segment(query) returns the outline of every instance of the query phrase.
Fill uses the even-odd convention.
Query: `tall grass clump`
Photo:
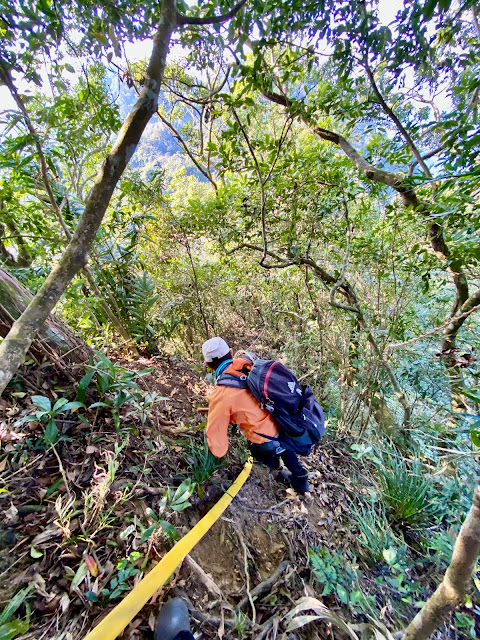
[[[433,494],[433,485],[430,477],[425,474],[424,467],[418,459],[408,460],[396,452],[395,454],[381,455],[377,464],[377,474],[381,498],[386,507],[386,515],[392,526],[402,529],[409,528],[418,529],[432,520],[439,507]]]
[[[375,504],[371,501],[363,501],[357,505],[352,505],[351,510],[352,518],[358,528],[357,544],[362,558],[367,564],[371,565],[384,561],[384,551],[392,547],[398,547],[403,544],[403,540],[399,539],[393,532],[386,516],[384,505],[380,502]]]
[[[205,436],[200,444],[194,440],[190,438],[185,447],[186,454],[185,461],[190,470],[189,477],[197,486],[201,486],[215,471],[225,465],[224,461],[215,457],[210,451]]]

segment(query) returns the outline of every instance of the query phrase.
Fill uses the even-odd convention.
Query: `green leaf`
[[[395,561],[397,556],[397,552],[395,548],[389,548],[383,550],[383,556],[388,565],[391,566]]]
[[[44,435],[45,443],[48,445],[52,444],[56,442],[58,437],[58,430],[57,425],[53,417],[48,423],[45,429],[45,437]]]
[[[144,530],[141,536],[140,543],[143,543],[147,541],[153,533],[158,527],[159,526],[156,522],[155,524]]]
[[[88,572],[87,564],[83,561],[78,568],[72,580],[70,588],[70,593],[77,588],[85,578]]]
[[[68,402],[67,398],[62,398],[64,397],[60,398],[54,403],[53,410],[54,413],[59,411],[61,408],[62,407],[68,403]]]
[[[51,402],[49,398],[42,396],[36,395],[31,398],[33,404],[40,408],[42,411],[49,412],[52,410]]]
[[[43,552],[37,549],[33,546],[30,549],[30,556],[33,558],[37,559],[43,556],[44,555]]]
[[[8,622],[13,616],[17,610],[27,599],[29,595],[32,590],[32,586],[28,586],[15,594],[7,605],[0,614],[0,624]]]
[[[347,605],[349,602],[349,595],[347,591],[342,585],[338,584],[337,583],[336,589],[336,593],[339,598],[341,602]]]
[[[187,501],[175,504],[170,507],[175,511],[178,512],[182,511],[191,506],[191,504],[187,499]]]
[[[192,483],[190,479],[185,479],[180,485],[177,489],[172,499],[172,503],[178,504],[184,502],[189,499],[193,492]]]
[[[480,431],[472,430],[471,429],[470,436],[471,440],[473,444],[477,447],[480,447]]]
[[[77,397],[80,402],[84,402],[86,395],[86,391],[89,386],[91,381],[95,374],[95,370],[92,370],[83,376],[78,385]]]
[[[166,535],[170,540],[175,541],[180,539],[180,535],[177,530],[172,524],[165,520],[160,521],[160,525],[162,529]]]
[[[86,595],[86,599],[91,602],[98,602],[99,599],[97,594],[96,593],[92,591],[88,591],[85,595]]]
[[[146,510],[146,514],[150,517],[155,521],[158,522],[159,520],[159,519],[156,513],[149,507]]]
[[[45,495],[46,499],[47,498],[54,494],[58,489],[62,483],[63,482],[63,478],[59,478],[49,487]]]
[[[63,407],[61,411],[63,412],[73,410],[71,409],[85,408],[85,404],[83,402],[77,401],[72,401],[74,402],[69,402],[65,405]]]
[[[11,640],[17,636],[25,634],[29,629],[30,625],[28,621],[24,621],[19,619],[15,619],[0,626],[0,640]]]

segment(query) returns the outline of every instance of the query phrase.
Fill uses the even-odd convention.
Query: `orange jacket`
[[[268,411],[262,408],[249,390],[223,386],[217,386],[210,395],[209,402],[209,409],[206,433],[209,448],[213,455],[218,458],[223,457],[227,452],[229,444],[228,439],[228,427],[230,423],[239,425],[247,439],[254,443],[262,443],[269,440],[257,434],[262,434],[273,437],[278,436],[278,429]],[[225,372],[236,375],[246,361],[238,359],[228,366]]]

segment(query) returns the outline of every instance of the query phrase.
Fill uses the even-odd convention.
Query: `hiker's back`
[[[259,359],[253,353],[247,353],[242,358],[234,360],[232,364],[217,380],[217,385],[222,386],[242,388],[248,388],[264,408],[268,410],[274,419],[279,429],[278,442],[287,448],[302,455],[308,455],[314,446],[319,442],[325,431],[323,410],[315,399],[313,392],[309,386],[300,385],[294,373],[279,361]]]

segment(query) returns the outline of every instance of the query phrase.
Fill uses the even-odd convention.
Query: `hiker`
[[[303,495],[309,491],[308,474],[299,461],[296,453],[280,445],[278,440],[279,428],[270,414],[247,388],[236,388],[236,380],[245,381],[252,366],[251,360],[241,357],[233,360],[233,352],[223,338],[215,337],[206,341],[201,347],[206,365],[215,372],[215,380],[216,386],[209,399],[209,407],[206,434],[208,445],[211,452],[217,458],[223,457],[227,452],[229,444],[228,439],[228,424],[237,424],[246,436],[251,454],[256,460],[267,465],[272,469],[280,469],[280,457],[289,471],[279,472],[277,479],[285,484],[289,484],[298,494]],[[224,383],[221,379],[222,374],[227,378]]]

